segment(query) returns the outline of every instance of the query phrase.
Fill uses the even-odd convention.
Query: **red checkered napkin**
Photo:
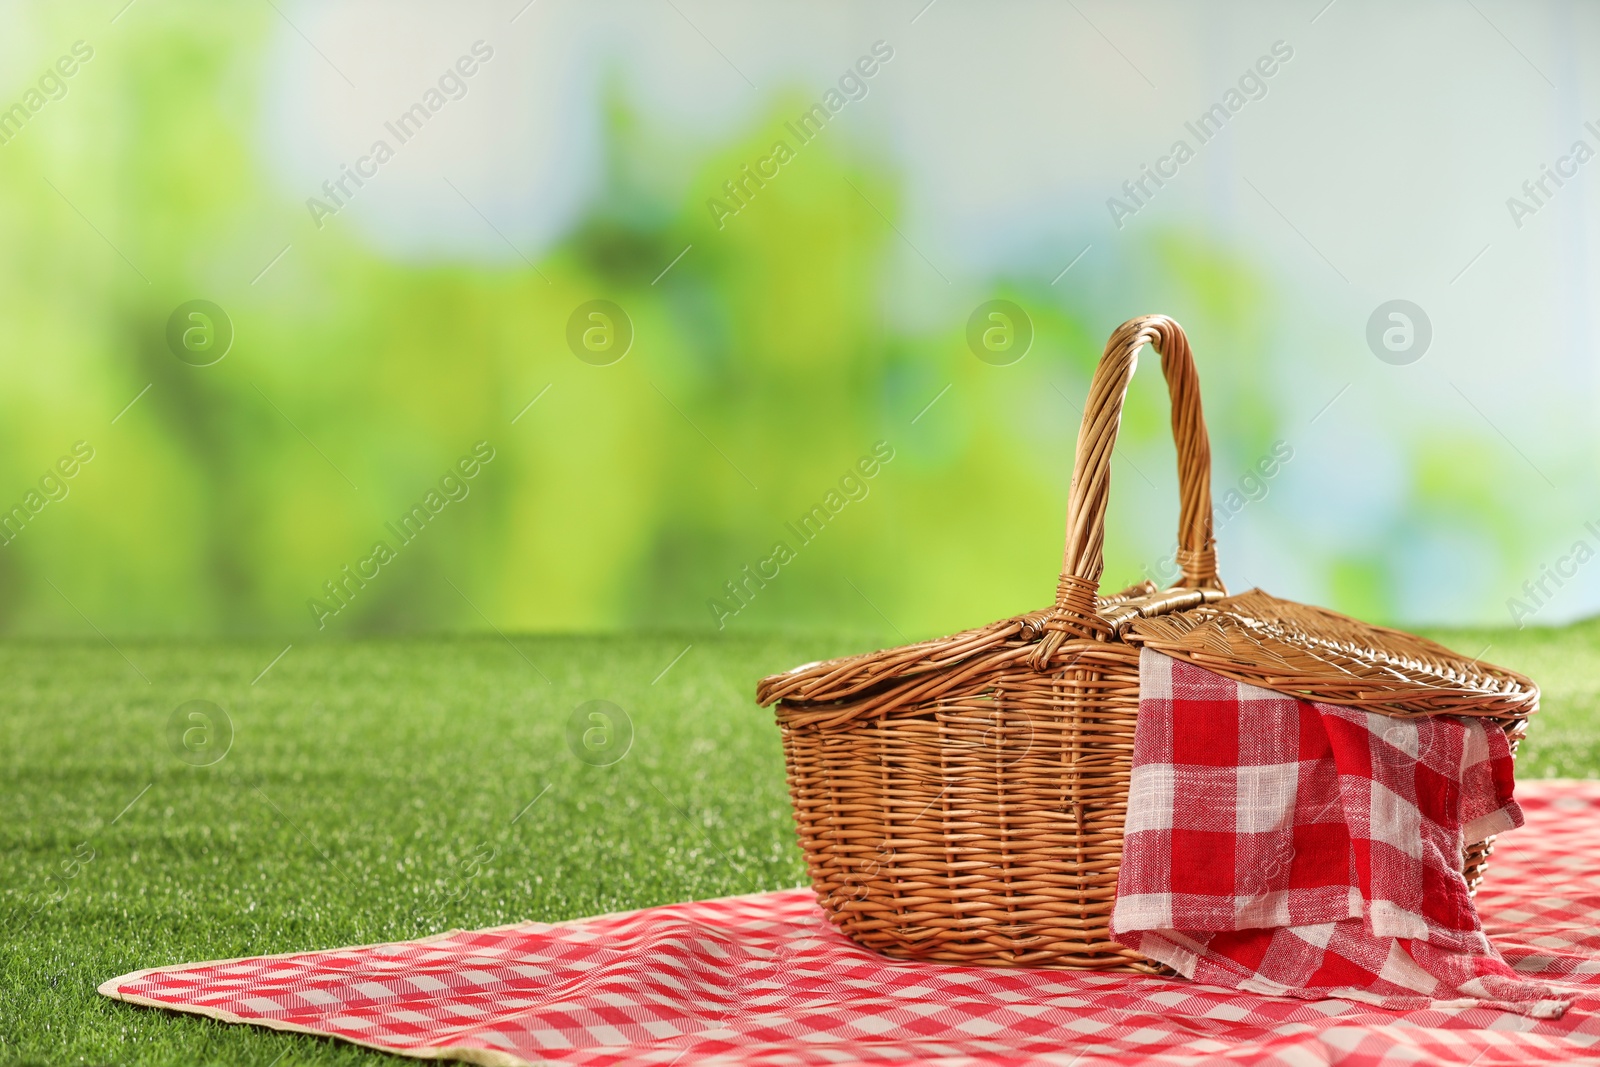
[[[1272,995],[1352,999],[1403,1011],[1443,1003],[1475,1003],[1542,1018],[1559,1017],[1571,998],[1513,973],[1485,936],[1461,872],[1463,846],[1523,824],[1513,793],[1511,753],[1503,732],[1495,724],[1458,717],[1398,719],[1346,707],[1308,702],[1229,679],[1147,649],[1141,655],[1141,691],[1123,859],[1111,929],[1117,940],[1199,981]]]

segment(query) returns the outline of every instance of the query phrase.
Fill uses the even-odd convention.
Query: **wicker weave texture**
[[[1109,939],[1108,924],[1116,887],[1138,701],[1138,652],[1127,645],[1093,643],[1071,668],[1042,677],[1024,662],[998,667],[951,694],[911,711],[837,727],[792,725],[779,713],[800,841],[823,907],[851,938],[887,954],[952,962],[1150,968],[1148,962]]]
[[[949,962],[1154,971],[1156,966],[1110,939],[1109,926],[1120,862],[1139,698],[1138,655],[1143,644],[1228,676],[1307,699],[1357,706],[1390,715],[1452,714],[1490,716],[1518,739],[1539,698],[1537,688],[1518,674],[1462,658],[1423,638],[1253,592],[1229,598],[1218,579],[1212,538],[1208,443],[1192,356],[1183,330],[1163,315],[1131,320],[1113,333],[1094,377],[1079,437],[1069,504],[1064,562],[1053,607],[933,641],[800,667],[760,682],[757,700],[776,707],[801,845],[821,906],[848,936],[887,955]],[[1172,401],[1180,486],[1179,559],[1185,577],[1169,591],[1145,584],[1109,597],[1098,596],[1111,456],[1128,382],[1145,343],[1159,350]],[[1481,880],[1492,841],[1463,857],[1470,886]]]

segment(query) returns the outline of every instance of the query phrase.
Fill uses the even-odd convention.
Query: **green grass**
[[[0,668],[8,683],[0,731],[0,1064],[322,1064],[376,1062],[379,1054],[338,1043],[122,1005],[94,993],[101,980],[146,966],[410,938],[446,928],[561,919],[670,902],[803,884],[804,874],[793,840],[775,728],[751,696],[757,677],[817,657],[878,646],[874,638],[806,637],[710,638],[690,635],[637,637],[403,640],[297,646],[252,686],[282,645],[121,642],[121,654],[104,644],[14,643],[0,645]],[[1523,776],[1600,774],[1600,622],[1560,630],[1435,633],[1454,647],[1528,672],[1545,686],[1545,708],[1520,759]],[[596,697],[616,702],[633,722],[632,750],[613,766],[590,766],[574,756],[566,737],[573,708]],[[236,733],[228,755],[212,766],[190,766],[169,743],[168,719],[189,699],[210,699],[227,710]],[[657,682],[652,680],[693,640],[693,648]]]

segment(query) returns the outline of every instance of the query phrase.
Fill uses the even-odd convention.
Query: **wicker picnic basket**
[[[1154,971],[1158,966],[1112,940],[1108,929],[1119,870],[1139,688],[1139,653],[1144,645],[1229,677],[1295,696],[1403,717],[1443,714],[1488,717],[1503,725],[1515,746],[1538,703],[1538,689],[1522,675],[1458,655],[1433,641],[1253,591],[1229,597],[1218,577],[1212,534],[1209,444],[1189,342],[1177,322],[1160,315],[1132,319],[1113,332],[1092,381],[1079,435],[1067,516],[1065,557],[1054,606],[936,640],[799,667],[759,683],[758,702],[776,705],[799,838],[815,889],[829,918],[857,942],[891,956],[960,963]],[[1137,353],[1147,343],[1157,348],[1169,389],[1180,485],[1179,584],[1161,591],[1148,581],[1108,597],[1098,595],[1112,450]],[[1470,886],[1481,880],[1492,841],[1467,849],[1463,866]]]

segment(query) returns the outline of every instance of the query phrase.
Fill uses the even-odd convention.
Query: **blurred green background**
[[[1224,580],[1419,630],[1535,677],[1546,694],[1518,774],[1587,777],[1600,773],[1599,622],[1544,630],[1600,611],[1599,325],[1590,311],[1600,239],[1591,165],[1558,186],[1543,177],[1599,119],[1600,8],[1550,3],[1017,3],[739,4],[718,0],[202,3],[192,0],[0,3],[0,636],[7,695],[0,721],[1,920],[30,924],[0,951],[0,1056],[30,1062],[355,1062],[372,1056],[329,1043],[167,1016],[102,999],[96,985],[136,966],[405,937],[443,927],[563,917],[801,883],[771,718],[752,704],[753,680],[796,663],[965,628],[1047,604],[1053,595],[1080,409],[1105,338],[1128,317],[1165,311],[1186,326],[1201,370]],[[1169,579],[1178,496],[1164,387],[1150,355],[1131,386],[1113,465],[1104,587]],[[570,732],[592,699],[616,701],[630,725],[627,761],[590,766]],[[1416,306],[1429,344],[1383,354],[1368,329],[1396,299]],[[197,766],[183,710],[196,698],[219,702],[223,762]],[[1194,155],[1128,213],[1115,205],[1182,138]],[[1013,347],[974,344],[994,300],[1012,309]],[[1278,68],[1233,110],[1224,102],[1266,55]],[[485,878],[460,873],[483,842],[503,850]],[[1229,117],[1202,145],[1189,126],[1221,102]],[[791,150],[760,186],[745,177],[781,140]],[[625,352],[582,345],[595,328],[630,338]],[[802,138],[793,125],[820,104],[828,120]],[[381,138],[393,156],[351,180]],[[1543,179],[1535,211],[1507,207]],[[734,213],[727,183],[749,181]]]
[[[0,629],[13,634],[312,635],[489,629],[864,627],[920,636],[1042,606],[1052,593],[1079,409],[1106,334],[1127,316],[1165,310],[1187,326],[1202,367],[1218,498],[1237,488],[1218,531],[1225,578],[1382,620],[1507,624],[1507,598],[1583,532],[1593,433],[1553,408],[1503,415],[1520,372],[1475,357],[1469,341],[1521,315],[1452,287],[1454,318],[1436,309],[1436,353],[1418,367],[1386,367],[1365,350],[1365,314],[1383,297],[1416,293],[1339,245],[1338,204],[1282,225],[1316,195],[1248,199],[1249,221],[1212,208],[1219,181],[1250,198],[1233,168],[1336,77],[1336,26],[1300,48],[1274,89],[1152,209],[1114,231],[1103,201],[1280,33],[1268,8],[1252,8],[1206,63],[1164,73],[1158,114],[1046,119],[1054,105],[1009,92],[1011,128],[1054,122],[1068,162],[1049,175],[1034,226],[1016,218],[983,238],[941,235],[931,193],[940,162],[906,147],[917,87],[971,31],[962,16],[820,8],[792,63],[777,55],[785,30],[725,7],[662,12],[652,52],[671,86],[740,99],[738,114],[713,121],[657,108],[618,26],[649,38],[628,4],[569,14],[490,3],[442,12],[359,8],[116,3],[7,9],[0,106],[21,100],[78,40],[94,53],[0,150],[0,507],[20,506],[80,440],[94,455],[0,550]],[[1105,585],[1166,577],[1177,498],[1163,391],[1150,359],[1131,391],[1115,469]],[[344,209],[317,225],[305,204],[397,116],[478,39],[496,56]],[[720,227],[707,205],[877,41],[893,38],[895,55],[819,136]],[[234,333],[226,358],[206,367],[179,360],[166,339],[174,308],[200,298],[222,307]],[[603,367],[578,359],[566,340],[574,309],[599,298],[622,308],[634,337],[624,358]],[[975,358],[967,319],[992,298],[1021,306],[1034,334],[1026,356],[1005,366]],[[409,545],[388,532],[480,441],[495,456]],[[894,455],[809,545],[787,531],[882,441]],[[796,556],[743,607],[725,589],[782,540]],[[362,565],[380,539],[398,551],[337,613],[324,584]],[[1144,91],[1118,56],[1089,39],[1080,75]],[[500,147],[542,122],[569,130],[522,170]],[[542,95],[519,80],[564,50],[584,73]],[[971,112],[950,115],[950,169],[985,145]],[[1593,607],[1589,574],[1538,622],[1570,618]],[[1310,233],[1356,278],[1338,281],[1300,241]],[[1476,236],[1443,254],[1431,293],[1472,253]],[[1260,481],[1250,471],[1277,448],[1293,457]],[[1288,177],[1239,172],[1261,189],[1295,188]],[[1502,223],[1498,192],[1483,199],[1484,230]],[[1113,40],[1139,29],[1096,9]],[[543,177],[570,164],[578,193]],[[1494,286],[1494,257],[1473,269]]]

